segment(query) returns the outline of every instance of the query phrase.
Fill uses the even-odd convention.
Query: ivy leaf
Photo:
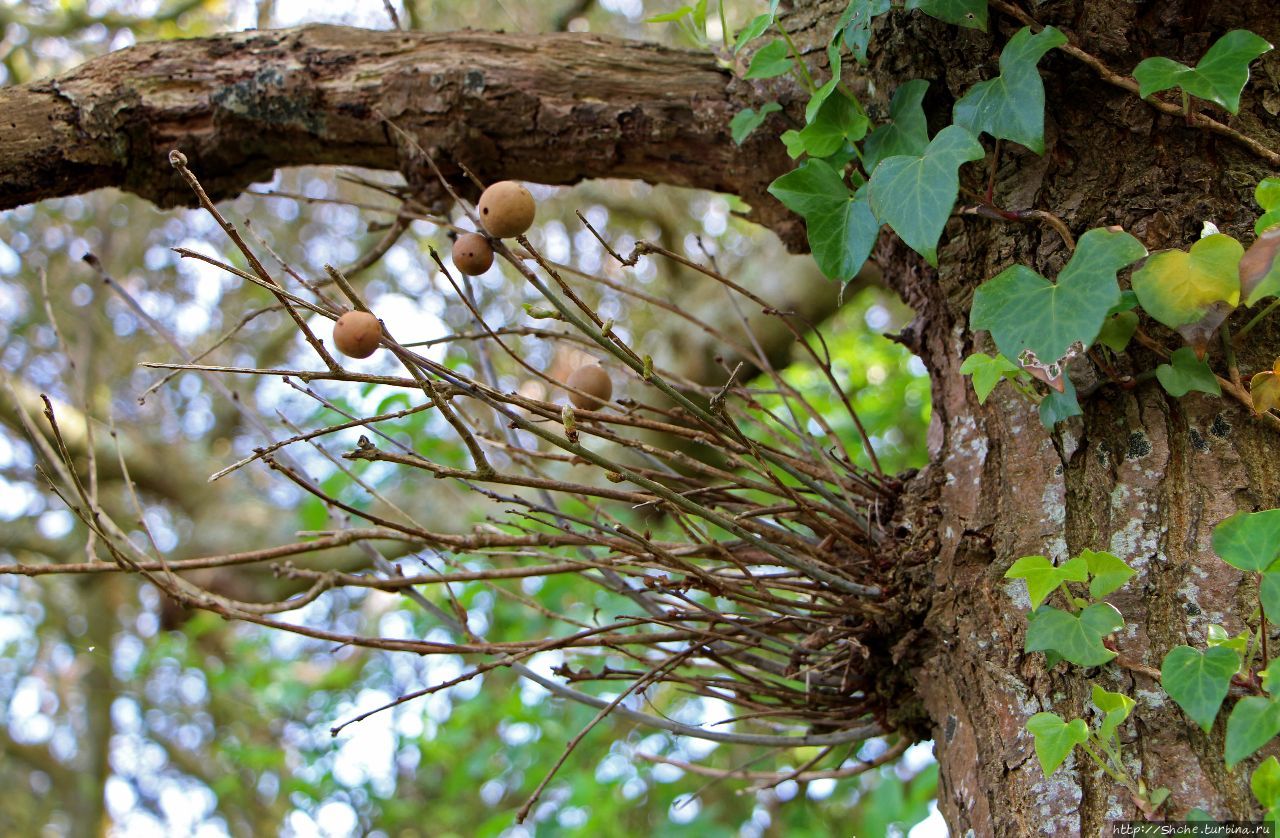
[[[1213,44],[1194,68],[1164,57],[1155,57],[1144,60],[1132,72],[1140,87],[1139,95],[1143,98],[1177,86],[1190,95],[1216,103],[1233,114],[1238,112],[1240,94],[1249,77],[1248,64],[1273,47],[1266,40],[1247,30],[1231,30]]]
[[[1085,562],[1077,557],[1056,567],[1046,556],[1025,556],[1017,560],[1003,576],[1008,579],[1021,579],[1025,580],[1033,611],[1039,608],[1047,596],[1065,582],[1085,582],[1088,577],[1088,570]]]
[[[743,141],[761,125],[770,114],[781,110],[781,106],[776,102],[768,102],[757,111],[751,108],[746,108],[736,114],[730,122],[730,131],[735,144],[741,145]]]
[[[1206,641],[1209,647],[1221,646],[1235,651],[1238,655],[1243,656],[1247,650],[1251,637],[1251,632],[1247,629],[1234,636],[1230,635],[1223,626],[1216,624],[1211,624],[1207,632]]]
[[[1108,691],[1096,684],[1092,684],[1092,700],[1096,707],[1104,713],[1104,718],[1098,729],[1098,737],[1105,741],[1111,738],[1119,726],[1127,719],[1136,703],[1132,698],[1121,693]]]
[[[1033,735],[1035,751],[1045,777],[1048,778],[1066,759],[1074,747],[1087,741],[1089,733],[1084,720],[1076,719],[1068,723],[1055,714],[1048,712],[1040,712],[1029,718],[1025,728]]]
[[[1073,383],[1068,375],[1064,374],[1061,379],[1064,389],[1060,392],[1055,389],[1050,389],[1049,393],[1041,400],[1038,410],[1040,419],[1044,428],[1051,431],[1056,424],[1074,416],[1082,415],[1083,411],[1079,405],[1077,392]]]
[[[1212,545],[1216,553],[1231,566],[1247,571],[1261,572],[1267,570],[1280,556],[1280,508],[1256,512],[1241,512],[1231,516],[1219,523],[1213,530]]]
[[[832,73],[832,77],[812,94],[806,106],[805,123],[812,123],[820,110],[840,82],[843,66],[840,58],[839,41],[833,41],[827,46],[828,64]]]
[[[646,19],[644,23],[660,23],[677,22],[685,17],[693,14],[694,10],[693,6],[685,5],[671,12],[660,14]]]
[[[1277,226],[1261,233],[1255,241],[1244,254],[1239,263],[1240,290],[1246,305],[1251,306],[1268,296],[1280,296],[1280,254],[1280,226]],[[1280,225],[1280,218],[1277,218],[1277,225]]]
[[[1047,606],[1041,607],[1029,615],[1025,646],[1026,651],[1053,651],[1066,660],[1081,666],[1097,666],[1112,660],[1117,655],[1102,644],[1102,638],[1121,628],[1125,623],[1118,611],[1108,603],[1097,603],[1084,609],[1077,615]]]
[[[1203,652],[1186,645],[1180,645],[1173,648],[1165,657],[1161,667],[1161,685],[1170,696],[1206,733],[1210,730],[1223,700],[1228,692],[1231,680],[1241,664],[1236,652],[1224,646],[1210,647]]]
[[[1007,378],[1011,380],[1015,379],[1022,369],[1000,353],[993,357],[983,353],[974,353],[966,358],[960,369],[961,374],[972,375],[972,383],[980,404],[984,404],[993,389],[1001,381]]]
[[[1160,364],[1156,370],[1156,375],[1163,388],[1171,395],[1179,398],[1194,390],[1220,396],[1222,391],[1215,375],[1206,362],[1198,357],[1191,347],[1182,347],[1172,352],[1171,364]]]
[[[1106,596],[1122,587],[1136,572],[1123,560],[1108,552],[1085,549],[1081,551],[1079,558],[1085,561],[1091,579],[1089,589],[1090,597],[1096,600]]]
[[[1239,302],[1240,291],[1239,264],[1244,251],[1239,242],[1226,234],[1213,234],[1194,243],[1188,252],[1169,250],[1156,252],[1133,274],[1132,285],[1144,310],[1164,325],[1174,328],[1202,320],[1218,302],[1224,302],[1234,308]]]
[[[1124,351],[1136,330],[1139,323],[1138,315],[1132,311],[1121,311],[1110,316],[1105,320],[1102,327],[1097,336],[1096,341],[1118,353]]]
[[[858,103],[838,90],[826,99],[815,115],[813,120],[799,132],[798,138],[805,152],[816,158],[828,157],[845,146],[845,142],[857,142],[864,137],[870,122]]]
[[[861,268],[877,238],[880,226],[864,197],[849,190],[840,174],[823,160],[811,159],[795,170],[775,180],[769,187],[769,192],[790,209],[805,218],[811,252],[824,274],[833,279],[850,279]]]
[[[1252,696],[1242,699],[1237,703],[1228,720],[1225,747],[1226,764],[1229,768],[1246,758],[1270,741],[1280,730],[1280,702],[1259,696]]]
[[[905,7],[908,10],[918,9],[926,14],[948,23],[970,28],[986,31],[987,23],[987,0],[907,0]]]
[[[1076,340],[1087,347],[1093,343],[1109,310],[1122,299],[1116,278],[1117,271],[1144,255],[1147,251],[1134,237],[1122,231],[1099,228],[1087,232],[1080,238],[1076,251],[1054,284],[1023,265],[1012,266],[979,287],[975,293],[971,316],[972,328],[989,330],[1001,353],[1011,358],[1019,358],[1028,348],[1047,363],[1062,358]]]
[[[867,50],[869,43],[873,18],[889,11],[891,7],[890,0],[852,0],[837,22],[836,32],[843,30],[843,41],[857,62],[864,65],[867,63]]]
[[[754,53],[744,78],[749,79],[764,79],[777,77],[790,71],[794,65],[787,44],[781,39],[775,39]]]
[[[1017,32],[1003,49],[999,60],[1001,72],[997,77],[974,85],[954,106],[954,122],[967,128],[976,135],[984,131],[994,137],[1020,143],[1038,154],[1044,154],[1044,87],[1037,68],[1038,63],[1049,50],[1067,43],[1067,37],[1053,26],[1047,26],[1037,35],[1027,26]]]
[[[1111,315],[1129,311],[1138,306],[1138,300],[1137,295],[1131,290],[1122,290],[1120,302],[1119,302],[1109,310],[1108,314]]]
[[[1280,763],[1275,756],[1271,756],[1256,767],[1250,781],[1250,787],[1255,797],[1264,809],[1273,809],[1280,805]]]
[[[773,13],[763,13],[752,19],[737,35],[732,50],[736,53],[742,49],[746,44],[763,34],[773,22]]]
[[[981,159],[984,155],[982,147],[966,129],[952,124],[940,131],[919,155],[895,155],[880,161],[870,179],[870,201],[876,216],[892,227],[909,247],[924,256],[933,267],[938,265],[936,247],[958,194],[958,169],[965,162]]]
[[[1280,617],[1280,572],[1274,571],[1263,572],[1260,586],[1259,597],[1264,613],[1273,622]]]
[[[1280,410],[1280,365],[1280,358],[1276,364],[1276,369],[1261,372],[1253,376],[1250,381],[1250,394],[1255,412],[1260,415],[1270,409]]]
[[[890,122],[878,126],[864,141],[862,156],[864,170],[873,172],[879,162],[887,157],[899,155],[916,156],[922,155],[929,142],[927,124],[922,104],[929,82],[921,78],[905,82],[896,89],[890,103]]]
[[[1271,226],[1280,224],[1280,178],[1270,177],[1262,180],[1255,189],[1255,199],[1265,212],[1255,223],[1255,233],[1260,235]]]

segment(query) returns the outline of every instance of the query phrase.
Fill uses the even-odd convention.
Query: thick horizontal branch
[[[190,191],[168,164],[168,151],[179,148],[214,199],[232,196],[282,166],[342,164],[404,171],[412,183],[431,189],[435,181],[417,176],[422,164],[401,148],[375,114],[383,114],[438,154],[446,172],[457,173],[456,160],[490,181],[510,177],[562,185],[586,178],[619,177],[734,192],[753,203],[763,224],[787,226],[787,214],[763,189],[790,165],[781,145],[763,136],[737,147],[729,138],[728,122],[741,105],[733,100],[734,80],[707,54],[584,34],[510,34],[470,31],[431,35],[316,25],[292,29],[234,33],[199,39],[141,44],[88,62],[65,76],[0,91],[0,122],[7,140],[0,147],[0,208],[116,185],[165,206],[192,203]]]

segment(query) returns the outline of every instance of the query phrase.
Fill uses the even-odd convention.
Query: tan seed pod
[[[459,271],[465,274],[475,276],[485,273],[492,265],[494,260],[494,253],[487,239],[479,233],[468,233],[458,237],[452,248],[452,261]]]
[[[479,217],[486,231],[498,238],[506,238],[521,235],[529,229],[533,222],[536,208],[532,195],[524,186],[513,181],[501,181],[491,185],[483,192],[477,205]]]
[[[333,332],[334,344],[341,353],[354,358],[367,358],[378,348],[382,334],[381,325],[378,319],[371,313],[362,311],[351,311],[342,315],[335,324]]]
[[[574,406],[586,410],[598,410],[608,402],[612,394],[612,383],[607,373],[601,366],[593,364],[578,368],[570,376],[567,382],[570,392],[570,399]],[[582,391],[581,395],[573,390]]]

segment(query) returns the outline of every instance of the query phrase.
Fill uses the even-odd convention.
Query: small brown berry
[[[598,410],[608,402],[612,394],[612,383],[607,373],[601,366],[593,364],[578,368],[569,377],[567,384],[571,388],[570,399],[575,407],[586,410]],[[572,390],[583,391],[581,394]]]
[[[527,231],[533,222],[535,214],[535,204],[532,196],[524,186],[513,181],[501,181],[491,185],[483,192],[477,205],[479,217],[486,231],[498,238],[506,238],[521,235]]]
[[[382,334],[381,325],[378,319],[371,313],[362,311],[351,311],[342,315],[335,324],[333,332],[333,340],[338,350],[348,356],[356,358],[367,358],[378,348]]]
[[[475,276],[485,273],[492,265],[494,260],[494,253],[487,239],[479,233],[468,233],[458,237],[452,248],[452,261],[459,271],[465,274]]]

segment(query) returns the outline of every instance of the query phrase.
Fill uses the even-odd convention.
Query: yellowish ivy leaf
[[[1270,409],[1280,410],[1280,359],[1278,359],[1274,370],[1261,372],[1253,376],[1250,382],[1250,392],[1254,409],[1260,415]]]
[[[1217,303],[1224,302],[1233,307],[1239,304],[1240,290],[1239,264],[1244,252],[1243,246],[1229,235],[1215,234],[1201,239],[1191,246],[1190,251],[1168,250],[1154,253],[1142,268],[1134,272],[1132,285],[1142,307],[1154,318],[1171,329],[1200,321]]]

